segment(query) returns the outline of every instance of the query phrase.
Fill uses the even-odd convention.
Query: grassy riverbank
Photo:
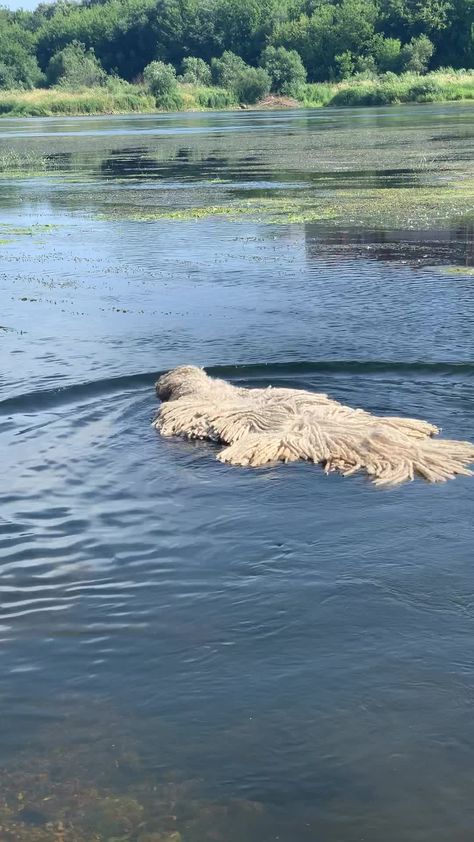
[[[418,103],[468,100],[474,99],[474,71],[462,72],[448,72],[437,71],[424,75],[408,73],[399,76],[389,73],[379,78],[369,79],[350,79],[337,83],[306,84],[302,99],[302,104],[309,107],[314,106],[371,106],[406,103]]]
[[[68,115],[90,115],[132,113],[147,113],[155,111],[155,99],[138,86],[126,85],[116,90],[100,87],[85,89],[76,91],[64,90],[59,88],[45,89],[36,89],[28,91],[0,91],[0,116],[16,117],[23,116],[31,116],[42,117]]]
[[[399,76],[390,74],[374,79],[351,79],[336,83],[318,83],[305,85],[298,100],[275,99],[275,107],[301,106],[308,107],[331,106],[373,106],[390,104],[474,100],[474,71],[445,73],[438,71],[424,76],[412,73]],[[115,85],[83,89],[75,91],[60,88],[38,89],[27,91],[0,91],[0,116],[35,116],[39,117],[133,113],[151,113],[164,110],[142,86],[122,83]],[[179,85],[181,111],[212,110],[223,110],[239,107],[234,92],[223,88],[192,85]],[[259,108],[260,103],[250,107]]]

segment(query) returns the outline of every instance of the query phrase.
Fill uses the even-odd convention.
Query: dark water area
[[[466,477],[435,487],[418,481],[389,491],[376,490],[361,476],[345,479],[306,464],[255,470],[236,469],[216,462],[213,444],[161,439],[150,426],[157,408],[153,385],[160,371],[191,362],[242,385],[283,385],[324,391],[343,402],[379,413],[426,417],[453,438],[474,439],[474,261],[472,216],[454,211],[446,223],[418,226],[416,214],[398,225],[339,218],[305,222],[185,216],[189,207],[219,206],[257,196],[341,198],[366,188],[408,190],[473,176],[474,109],[466,106],[423,106],[384,109],[1,121],[0,128],[0,444],[0,841],[37,842],[469,842],[474,833],[474,655],[473,480]]]

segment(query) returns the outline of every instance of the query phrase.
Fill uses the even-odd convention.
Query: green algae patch
[[[448,226],[457,221],[469,222],[474,218],[474,180],[456,185],[397,188],[388,188],[353,191],[341,191],[338,197],[340,206],[346,223],[377,227],[398,226],[402,228],[418,230]]]
[[[247,198],[228,198],[228,193],[224,188],[221,194],[226,203],[179,208],[162,206],[145,209],[136,207],[124,206],[102,213],[99,218],[107,220],[125,219],[138,222],[153,222],[164,220],[189,222],[212,219],[226,219],[233,222],[241,220],[275,224],[302,224],[321,221],[331,221],[336,225],[368,226],[372,228],[399,227],[405,229],[424,230],[434,227],[447,227],[454,222],[471,222],[474,218],[474,179],[468,179],[456,183],[409,187],[383,187],[379,188],[307,190],[293,191],[290,197],[281,195],[281,191],[274,191],[275,195]]]
[[[455,276],[468,277],[474,277],[474,267],[462,266],[447,266],[445,267],[440,267],[439,270],[444,274]]]
[[[59,226],[51,224],[34,224],[30,226],[17,226],[0,222],[0,244],[9,244],[15,241],[16,237],[32,237],[51,232]]]
[[[264,201],[256,201],[250,200],[244,203],[231,203],[227,205],[195,207],[180,209],[171,209],[159,208],[147,211],[124,208],[100,215],[100,219],[106,220],[127,219],[131,221],[152,222],[163,220],[186,221],[196,221],[220,218],[235,222],[244,219],[255,222],[278,223],[282,224],[307,222],[334,218],[337,212],[332,208],[315,206],[314,200],[305,202],[277,199],[269,199]]]

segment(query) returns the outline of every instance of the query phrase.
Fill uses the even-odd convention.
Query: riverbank
[[[381,77],[372,79],[351,79],[336,83],[319,83],[306,85],[301,101],[303,106],[373,106],[395,104],[458,101],[474,99],[474,71],[460,72],[448,72],[436,71],[425,75],[410,73],[399,75],[388,73]]]
[[[315,83],[305,85],[298,99],[278,97],[269,97],[261,102],[243,107],[256,109],[304,107],[351,106],[375,106],[392,104],[474,100],[474,71],[460,72],[445,72],[437,71],[427,75],[407,74],[400,76],[389,74],[373,79],[351,79],[336,83]],[[143,86],[122,83],[115,85],[73,91],[60,88],[4,91],[0,91],[0,117],[107,115],[133,113],[155,113],[163,110]],[[241,107],[232,91],[223,88],[188,85],[179,85],[183,111],[229,110]]]

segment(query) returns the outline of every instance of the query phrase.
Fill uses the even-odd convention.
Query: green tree
[[[395,38],[387,38],[380,34],[376,34],[371,43],[369,51],[374,60],[375,66],[379,72],[397,72],[400,66],[400,61],[401,43],[399,39]]]
[[[43,77],[34,53],[35,44],[33,34],[25,29],[13,19],[8,12],[0,9],[0,60],[1,64],[0,77],[0,88],[19,88],[30,89],[42,83]]]
[[[436,63],[447,66],[470,68],[474,67],[474,0],[451,0],[451,6],[449,14],[449,21],[445,29],[441,32],[429,34],[436,47]]]
[[[307,74],[300,56],[295,50],[288,50],[284,47],[277,47],[269,46],[263,52],[261,58],[261,66],[266,70],[270,77],[271,81],[271,90],[275,93],[291,96],[297,96],[306,81]]]
[[[172,94],[177,88],[177,78],[175,69],[171,64],[167,64],[161,61],[153,61],[145,67],[143,74],[143,78],[146,85],[152,94],[156,97],[166,96]]]
[[[211,84],[211,70],[208,64],[203,59],[195,57],[185,57],[182,62],[182,73],[181,80],[186,83],[203,85],[207,86]]]
[[[404,39],[408,36],[415,37],[423,33],[441,32],[448,26],[452,7],[452,0],[380,0],[380,26],[386,36]]]
[[[304,13],[296,20],[286,21],[277,28],[271,40],[273,44],[296,50],[300,54],[311,81],[323,81],[337,77],[340,73],[341,57],[348,51],[351,55],[351,61],[366,54],[375,33],[374,27],[377,19],[377,9],[372,0],[344,0],[337,6],[319,1],[310,17]]]
[[[86,49],[85,45],[77,41],[73,42],[55,54],[49,62],[47,70],[47,80],[49,85],[60,85],[64,87],[75,88],[100,86],[105,83],[107,76],[95,54],[93,49]]]
[[[215,36],[220,45],[220,50],[229,50],[238,54],[247,62],[255,65],[273,30],[275,22],[281,16],[284,0],[214,0],[214,6]]]
[[[212,79],[215,85],[225,88],[232,88],[238,75],[245,71],[247,66],[243,59],[230,51],[225,51],[220,58],[215,58],[211,61]]]
[[[345,50],[344,52],[335,56],[335,64],[337,68],[337,75],[339,79],[345,79],[350,77],[354,74],[355,66],[354,58],[350,50]]]
[[[421,35],[416,38],[412,38],[410,42],[402,47],[400,54],[401,70],[422,73],[426,72],[430,60],[434,50],[433,44],[426,35]]]
[[[144,68],[143,75],[144,83],[155,98],[157,107],[169,110],[178,110],[182,105],[182,97],[178,87],[178,83],[175,69],[171,64],[167,64],[161,61],[153,61]]]
[[[94,50],[95,54],[107,72],[116,72],[124,78],[133,79],[142,73],[144,66],[156,57],[157,39],[156,28],[153,16],[157,6],[157,0],[107,0],[103,3],[92,5],[57,3],[54,15],[43,23],[37,33],[37,55],[41,67],[46,68],[51,57],[75,40]]]
[[[301,57],[311,81],[323,81],[328,79],[331,73],[331,67],[334,51],[329,52],[327,46],[326,33],[332,27],[334,19],[334,9],[331,5],[323,8],[316,14],[311,15],[301,14],[298,18],[284,21],[275,29],[270,42],[276,46],[283,46],[290,50],[295,50]]]
[[[247,103],[252,104],[263,98],[269,93],[271,85],[271,80],[269,74],[262,68],[256,68],[247,66],[238,73],[232,85],[233,90],[241,103]]]
[[[8,90],[13,89],[19,86],[17,76],[14,67],[10,66],[2,61],[0,61],[0,89],[4,90]]]
[[[81,77],[96,83],[97,67],[91,59],[91,50],[103,69],[131,81],[141,78],[144,68],[155,60],[183,69],[184,77],[202,82],[209,80],[208,64],[212,61],[213,80],[227,87],[261,59],[270,73],[273,90],[289,91],[297,63],[301,79],[301,67],[293,51],[298,54],[311,81],[336,79],[361,71],[368,73],[398,72],[404,69],[424,72],[428,67],[451,66],[457,68],[474,66],[474,0],[79,0],[42,1],[34,12],[0,9],[0,86],[31,87],[42,83],[42,73],[51,65],[51,74],[60,75],[55,67],[56,57],[74,42],[84,45],[86,69]],[[285,49],[284,53],[266,55],[268,48]],[[71,78],[81,79],[76,60]]]

